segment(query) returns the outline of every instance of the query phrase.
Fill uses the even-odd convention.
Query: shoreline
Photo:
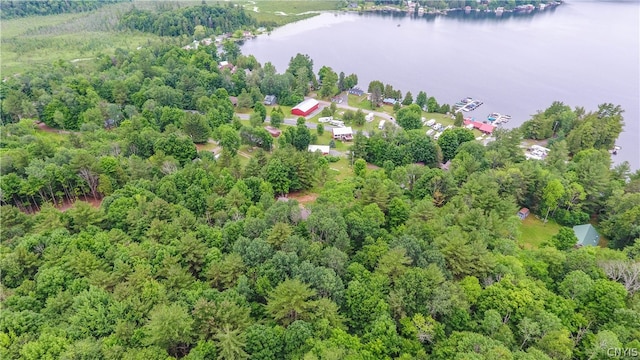
[[[366,5],[358,6],[354,6],[355,2],[349,4],[341,10],[352,13],[367,13],[388,14],[400,16],[412,16],[416,17],[429,16],[446,16],[450,14],[457,14],[462,13],[466,15],[473,14],[494,15],[499,18],[503,16],[508,17],[514,15],[533,15],[548,9],[552,10],[565,2],[562,0],[557,1],[551,1],[548,3],[542,3],[535,6],[531,4],[519,5],[512,8],[498,7],[492,10],[485,4],[475,8],[468,6],[461,8],[454,8],[438,9],[434,7],[422,7],[410,1],[408,5],[402,7],[389,5],[374,5],[367,7]]]

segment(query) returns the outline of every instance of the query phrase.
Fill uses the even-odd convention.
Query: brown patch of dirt
[[[67,199],[61,202],[59,202],[54,206],[58,211],[64,212],[72,208],[76,201],[80,201],[87,203],[91,206],[96,209],[100,207],[103,199],[96,199],[90,196],[82,196],[75,200],[75,201],[71,201]],[[23,207],[18,207],[21,211],[27,214],[35,214],[40,211],[40,207],[31,206]]]
[[[369,163],[367,163],[367,169],[380,169],[380,167],[376,166],[376,165]]]
[[[101,205],[103,199],[96,199],[92,197],[88,197],[84,196],[83,197],[79,197],[76,201],[82,201],[87,203],[93,207],[98,209]],[[62,212],[64,212],[71,208],[75,203],[75,201],[70,201],[66,200],[61,204],[59,204],[55,207]]]
[[[220,152],[221,148],[217,146],[211,149],[205,149],[210,145],[208,144],[195,144],[197,151],[207,150],[215,154],[219,152]]]
[[[290,193],[286,196],[290,199],[294,199],[298,201],[298,203],[302,204],[306,204],[310,203],[315,202],[315,201],[319,195],[320,194],[314,193],[306,193],[306,194],[299,192],[292,192],[294,193]]]
[[[39,122],[37,125],[40,130],[47,132],[52,133],[69,134],[71,132],[67,131],[59,130],[51,127],[46,124],[42,122]]]

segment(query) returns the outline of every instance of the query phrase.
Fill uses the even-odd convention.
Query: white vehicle
[[[365,120],[368,122],[370,122],[374,120],[374,114],[372,113],[370,113],[366,115]]]
[[[340,127],[344,127],[344,123],[343,121],[335,120],[331,120],[329,123],[333,126]]]
[[[331,116],[327,117],[321,117],[317,120],[321,123],[327,123],[332,121],[333,119],[333,117]]]
[[[430,119],[430,120],[426,122],[426,126],[432,127],[436,122],[436,120],[434,119]]]
[[[429,129],[426,133],[426,135],[431,136],[435,133],[435,130],[431,129]]]
[[[385,120],[381,120],[379,123],[378,128],[379,130],[383,130],[384,128],[385,122],[386,122]]]
[[[433,140],[438,140],[442,133],[439,132],[435,134],[433,138],[435,139]]]
[[[432,129],[439,130],[443,128],[442,124],[438,123],[437,123],[431,127],[434,128]]]

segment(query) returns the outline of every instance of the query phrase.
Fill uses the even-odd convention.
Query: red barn
[[[294,107],[292,108],[291,112],[294,116],[295,115],[306,117],[307,116],[318,109],[319,107],[319,103],[317,100],[313,99],[310,98],[305,100]]]

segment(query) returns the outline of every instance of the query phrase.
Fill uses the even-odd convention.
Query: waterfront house
[[[383,104],[392,105],[396,105],[394,104],[398,101],[397,100],[390,98],[384,98],[383,100]]]
[[[227,69],[233,69],[234,65],[227,61],[221,61],[218,65],[218,67],[220,70]]]
[[[361,89],[357,87],[355,87],[349,90],[349,94],[350,94],[358,96],[362,96],[364,93],[365,92]]]

